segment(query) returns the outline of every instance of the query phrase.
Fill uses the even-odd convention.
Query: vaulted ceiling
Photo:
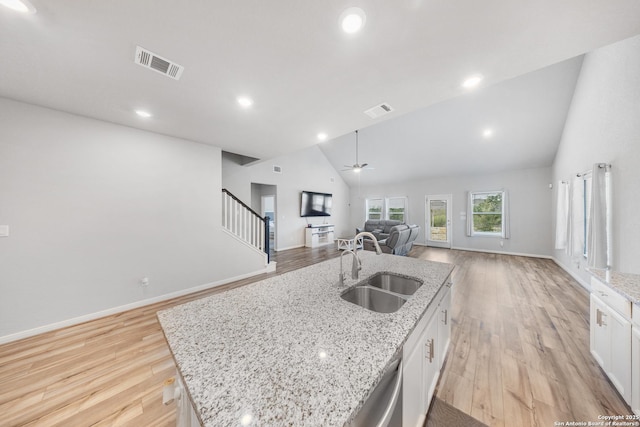
[[[329,142],[322,148],[330,160],[340,167],[354,162],[353,130],[361,128],[362,158],[373,164],[376,151],[386,156],[390,145],[410,142],[415,151],[405,153],[408,159],[420,157],[432,172],[464,168],[469,172],[481,162],[491,168],[536,166],[550,161],[581,59],[560,62],[640,33],[640,3],[636,0],[578,0],[522,2],[503,0],[425,1],[421,0],[235,1],[112,0],[103,1],[31,0],[38,13],[22,15],[0,6],[0,96],[216,146],[243,155],[266,159],[318,144],[317,133],[326,132]],[[179,81],[133,63],[137,45],[185,67]],[[346,34],[340,29],[339,17],[348,6],[358,6],[366,12],[366,24],[358,34]],[[395,111],[374,121],[362,112],[386,101]],[[485,76],[478,90],[468,94],[459,83],[474,72]],[[479,128],[495,126],[494,140],[476,141]],[[248,109],[237,104],[238,96],[250,96],[255,103]],[[145,119],[133,114],[136,109],[148,110],[153,116]],[[375,157],[376,173],[383,174],[383,157]],[[407,178],[419,172],[407,170]]]

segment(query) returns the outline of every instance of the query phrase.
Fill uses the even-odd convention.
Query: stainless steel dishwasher
[[[349,425],[351,427],[402,427],[402,360],[398,357],[390,366],[355,418]]]

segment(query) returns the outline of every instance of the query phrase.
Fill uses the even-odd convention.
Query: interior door
[[[451,224],[452,196],[450,195],[431,195],[426,197],[426,242],[427,246],[450,248],[452,247]]]

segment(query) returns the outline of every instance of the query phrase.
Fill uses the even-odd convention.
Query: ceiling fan
[[[368,163],[359,164],[358,153],[358,130],[355,130],[356,140],[356,153],[355,164],[351,165],[344,165],[345,169],[341,170],[344,171],[352,171],[355,173],[359,173],[361,170],[366,169],[374,169],[370,167],[367,167]]]

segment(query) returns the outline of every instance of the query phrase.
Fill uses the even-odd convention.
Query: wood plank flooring
[[[572,279],[549,260],[417,247],[411,251],[411,257],[456,263],[452,346],[436,394],[443,401],[489,425],[502,426],[553,426],[555,421],[594,421],[598,415],[628,414],[629,410],[589,355],[588,314],[588,295]],[[0,426],[175,426],[175,404],[164,406],[161,401],[163,381],[175,374],[175,367],[155,315],[159,310],[306,266],[340,255],[333,247],[311,249],[303,248],[275,253],[277,272],[232,283],[212,289],[0,346]]]
[[[420,248],[411,252],[419,258],[446,261],[457,265],[454,275],[453,321],[452,344],[436,394],[440,399],[490,426],[555,426],[554,422],[581,421],[598,422],[598,415],[614,415],[631,414],[631,410],[618,395],[589,353],[589,297],[585,290],[551,260],[458,251],[442,251]]]

